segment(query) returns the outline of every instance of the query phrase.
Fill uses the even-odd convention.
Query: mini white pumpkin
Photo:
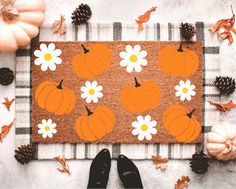
[[[236,125],[231,124],[227,123],[224,123],[215,125],[211,128],[211,132],[208,133],[206,139],[207,142],[206,145],[207,150],[210,155],[219,160],[228,161],[228,160],[232,160],[236,158]]]
[[[17,50],[21,46],[25,46],[30,43],[31,39],[37,36],[39,29],[38,27],[42,24],[44,18],[45,6],[45,0],[0,0],[0,52],[13,52]]]

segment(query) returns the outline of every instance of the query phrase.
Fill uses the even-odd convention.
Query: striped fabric
[[[37,152],[34,159],[51,159],[56,156],[61,155],[68,159],[89,159],[94,158],[97,153],[103,148],[108,148],[112,154],[112,158],[116,158],[120,154],[124,154],[133,159],[150,159],[154,155],[159,155],[167,157],[171,159],[186,159],[191,158],[192,154],[197,150],[204,149],[204,142],[201,144],[142,144],[116,144],[112,145],[100,144],[37,144]],[[68,27],[66,35],[62,37],[52,34],[51,28],[47,27],[41,28],[39,36],[32,41],[32,44],[35,40],[44,41],[114,41],[118,40],[131,41],[180,41],[179,30],[179,24],[174,24],[170,23],[166,24],[160,24],[158,23],[146,25],[144,31],[138,34],[136,25],[119,23],[101,24],[95,23],[91,23],[84,26],[74,27],[72,28]],[[213,85],[214,77],[220,74],[219,45],[218,41],[215,36],[209,34],[207,30],[208,26],[201,22],[195,23],[196,29],[196,37],[193,39],[203,41],[204,47],[203,49],[205,62],[205,69],[203,70],[204,84],[203,109],[204,113],[202,130],[203,134],[203,141],[205,141],[205,134],[210,131],[211,126],[216,123],[219,123],[220,117],[220,113],[210,106],[207,100],[212,100],[219,101],[220,98],[218,93]],[[32,132],[31,125],[31,102],[32,98],[31,93],[32,86],[31,81],[32,81],[31,60],[30,56],[31,52],[29,45],[27,48],[19,49],[16,54],[16,131],[16,146],[31,143],[31,136]]]

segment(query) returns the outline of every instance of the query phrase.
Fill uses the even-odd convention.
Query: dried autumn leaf
[[[175,185],[175,189],[182,189],[188,187],[190,180],[188,176],[181,176],[181,178],[177,180],[176,184]]]
[[[60,35],[64,35],[66,33],[65,26],[65,20],[64,16],[61,15],[59,20],[54,21],[53,25],[52,28],[53,26],[53,31],[54,33],[58,33]]]
[[[14,121],[8,125],[6,125],[2,126],[0,136],[0,142],[2,142],[2,140],[9,132],[14,122]]]
[[[152,7],[151,9],[147,11],[142,15],[138,17],[139,18],[135,20],[138,25],[138,32],[142,31],[143,29],[143,24],[147,22],[148,22],[148,21],[150,18],[150,14],[155,11],[156,11],[156,8],[158,7]]]
[[[217,110],[224,112],[229,111],[231,109],[236,107],[236,103],[235,105],[231,99],[228,103],[226,103],[224,104],[216,102],[210,101],[208,99],[208,101],[211,105],[215,106]]]
[[[58,168],[58,171],[62,173],[67,173],[69,176],[71,173],[69,167],[69,166],[66,162],[65,158],[58,156],[59,157],[54,157],[54,160],[58,161],[62,166],[62,169]]]
[[[5,102],[1,103],[8,109],[6,110],[10,111],[10,108],[15,99],[13,99],[9,100],[7,96],[5,99],[4,97]]]
[[[235,19],[235,15],[232,8],[232,4],[231,6],[231,10],[233,15],[230,19],[223,19],[219,20],[216,24],[213,25],[211,29],[209,29],[210,33],[211,31],[212,33],[217,32],[218,37],[222,39],[227,39],[229,40],[229,44],[232,44],[233,42],[233,37],[231,33],[231,31],[236,34],[236,29],[234,28],[232,27],[234,27]],[[222,33],[220,30],[222,27],[224,30]]]
[[[155,164],[157,169],[160,168],[161,170],[165,170],[167,168],[167,164],[168,160],[167,158],[163,158],[160,156],[152,156],[152,160],[154,164]]]

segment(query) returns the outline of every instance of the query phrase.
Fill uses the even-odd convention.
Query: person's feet
[[[100,151],[92,162],[90,169],[89,180],[87,189],[88,188],[106,188],[109,177],[110,170],[111,164],[111,159],[110,152],[106,149],[104,149]]]
[[[124,188],[135,188],[135,189],[139,188],[143,188],[142,182],[141,179],[138,169],[131,160],[126,157],[127,156],[121,155],[118,158],[117,163],[118,173],[121,180],[123,184]]]

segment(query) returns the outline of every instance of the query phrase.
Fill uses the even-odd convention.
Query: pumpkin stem
[[[179,47],[178,50],[178,52],[183,52],[182,45],[182,39]]]
[[[57,87],[58,89],[62,89],[63,79],[62,79]]]
[[[81,45],[84,51],[84,54],[88,53],[89,51],[82,43]]]
[[[87,111],[88,115],[89,116],[93,114],[93,113],[86,105],[85,107]]]
[[[139,82],[138,83],[136,76],[135,79],[135,87],[140,87],[141,86]]]
[[[194,109],[186,115],[190,118],[192,118],[192,114],[194,113],[196,109]]]

